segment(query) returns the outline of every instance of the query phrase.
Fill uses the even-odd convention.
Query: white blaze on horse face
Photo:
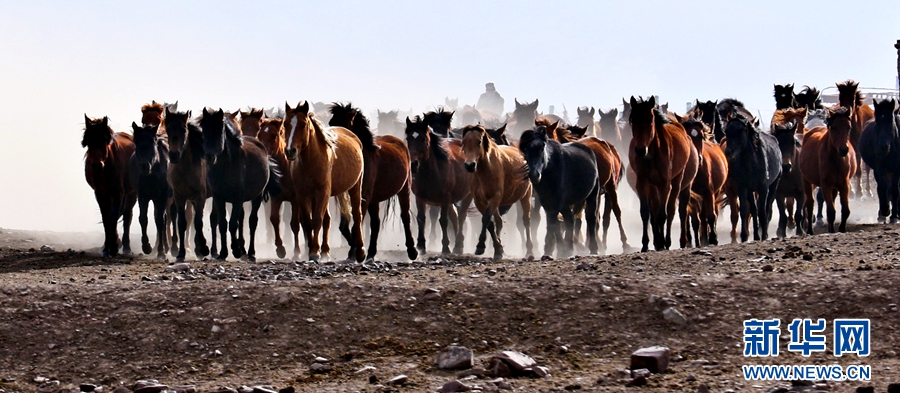
[[[419,133],[417,132],[413,132],[412,134],[413,138],[417,138],[419,137]]]
[[[697,137],[698,135],[698,131],[696,129],[692,129],[691,132],[691,134],[693,137]]]
[[[291,119],[290,124],[289,138],[287,144],[288,149],[292,146],[292,141],[294,137],[296,131],[296,127],[298,120],[297,121],[297,116],[293,116]]]

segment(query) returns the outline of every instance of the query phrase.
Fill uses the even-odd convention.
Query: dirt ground
[[[168,385],[195,385],[198,391],[261,385],[280,389],[291,386],[302,392],[430,392],[457,378],[456,372],[437,370],[433,356],[450,343],[473,349],[476,365],[486,367],[490,356],[501,350],[522,351],[550,369],[550,378],[506,378],[516,391],[696,391],[702,383],[713,392],[733,391],[764,392],[780,383],[745,381],[739,371],[744,364],[871,364],[872,382],[828,382],[831,391],[850,391],[869,384],[883,393],[889,383],[900,382],[898,315],[900,275],[900,226],[851,225],[848,232],[707,248],[546,261],[422,258],[417,262],[405,261],[401,253],[385,253],[382,261],[359,264],[343,262],[316,264],[264,259],[257,263],[190,261],[190,271],[166,272],[170,263],[143,257],[98,258],[95,248],[66,250],[79,241],[100,245],[99,235],[0,230],[0,392],[52,391],[38,377],[61,381],[59,386],[77,390],[79,384],[92,383],[110,391],[121,385],[131,388],[137,379],[152,378]],[[862,358],[817,353],[808,358],[783,350],[778,358],[754,359],[742,357],[742,320],[776,318],[789,321],[794,318],[825,318],[829,323],[836,318],[870,318],[872,322],[872,355]],[[668,372],[652,375],[644,388],[627,387],[618,371],[628,367],[630,354],[639,347],[667,345],[674,355]],[[669,304],[684,314],[688,323],[680,325],[664,320],[660,305]],[[326,358],[333,372],[312,374],[309,368],[316,356]],[[385,382],[402,373],[409,377],[405,386],[387,386]],[[464,382],[490,390],[489,375]],[[787,329],[783,328],[782,347],[786,345]],[[40,251],[46,243],[56,251]]]

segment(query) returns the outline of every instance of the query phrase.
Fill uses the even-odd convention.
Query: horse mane
[[[108,117],[104,117],[99,119],[90,119],[91,127],[85,127],[81,144],[84,147],[98,147],[110,144],[113,141],[115,133],[108,124]],[[107,132],[94,131],[100,129],[102,126]],[[103,127],[104,120],[107,124]]]
[[[326,132],[322,124],[316,117],[314,113],[310,112],[308,115],[309,122],[312,124],[315,133],[322,136],[326,144],[330,149],[335,150],[337,147],[337,138],[336,134],[330,132]]]
[[[672,120],[667,113],[663,111],[658,107],[653,108],[654,120],[658,127],[662,125],[669,124],[673,124]]]
[[[865,104],[865,100],[862,94],[858,88],[859,83],[854,81],[853,79],[848,79],[843,82],[835,83],[839,91],[844,89],[851,88],[854,93],[854,106],[861,106]]]
[[[548,118],[542,116],[535,119],[535,126],[542,126],[546,128],[548,132],[548,137],[551,139],[557,140],[558,142],[563,143],[571,142],[577,140],[577,138],[573,136],[569,130],[558,125],[554,128],[551,133],[550,129],[553,125]]]
[[[187,123],[188,136],[187,140],[190,147],[192,157],[196,158],[200,158],[204,156],[205,152],[203,145],[203,138],[202,129],[197,125],[191,122]]]
[[[155,102],[157,101],[152,101],[151,103],[143,105],[141,108],[141,112],[144,113],[151,110],[156,111],[163,113],[165,108],[162,104]]]
[[[228,116],[223,116],[224,129],[225,133],[226,140],[231,142],[239,146],[243,144],[242,134],[239,130],[239,128],[233,120]]]
[[[365,117],[361,111],[357,111],[352,122],[350,130],[359,138],[362,143],[362,146],[367,149],[372,150],[378,149],[378,147],[375,143],[375,138],[373,132],[371,131],[368,119]]]
[[[846,118],[850,118],[852,114],[852,109],[845,107],[837,107],[832,110],[827,111],[826,122],[829,126],[832,120],[836,118],[844,117]]]

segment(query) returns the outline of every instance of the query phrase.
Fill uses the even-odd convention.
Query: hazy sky
[[[530,101],[540,97],[542,111],[565,104],[573,117],[578,104],[611,108],[630,95],[657,95],[680,112],[688,100],[737,97],[766,118],[773,108],[772,83],[810,84],[823,88],[850,77],[869,87],[893,87],[897,73],[894,41],[900,37],[900,1],[851,2],[717,1],[538,2],[510,1],[309,2],[170,2],[157,0],[141,2],[0,1],[0,131],[4,137],[0,147],[0,227],[63,230],[99,230],[100,217],[92,192],[84,180],[81,141],[84,112],[93,117],[109,116],[116,131],[129,131],[131,122],[140,120],[139,107],[150,100],[180,102],[180,108],[270,106],[303,100],[318,101],[350,100],[366,110],[399,108],[420,110],[443,103],[444,97],[458,97],[461,104],[474,103],[488,81],[494,82],[511,110],[513,98]]]

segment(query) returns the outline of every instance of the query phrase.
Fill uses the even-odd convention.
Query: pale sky
[[[511,111],[514,97],[526,102],[540,97],[541,111],[566,106],[574,117],[576,105],[612,108],[631,95],[655,95],[681,113],[687,100],[737,97],[766,120],[773,108],[772,85],[784,83],[808,84],[824,88],[851,77],[866,87],[894,87],[897,75],[895,41],[900,38],[899,1],[747,1],[507,2],[473,1],[432,2],[422,0],[403,2],[242,2],[0,1],[0,132],[4,138],[0,146],[0,228],[100,231],[98,208],[83,174],[81,139],[84,113],[92,117],[109,116],[115,131],[129,131],[131,121],[140,121],[140,106],[152,100],[180,103],[182,109],[284,106],[284,102],[350,100],[367,111],[399,108],[421,110],[444,103],[444,97],[459,98],[461,104],[474,104],[487,82],[494,82]]]

